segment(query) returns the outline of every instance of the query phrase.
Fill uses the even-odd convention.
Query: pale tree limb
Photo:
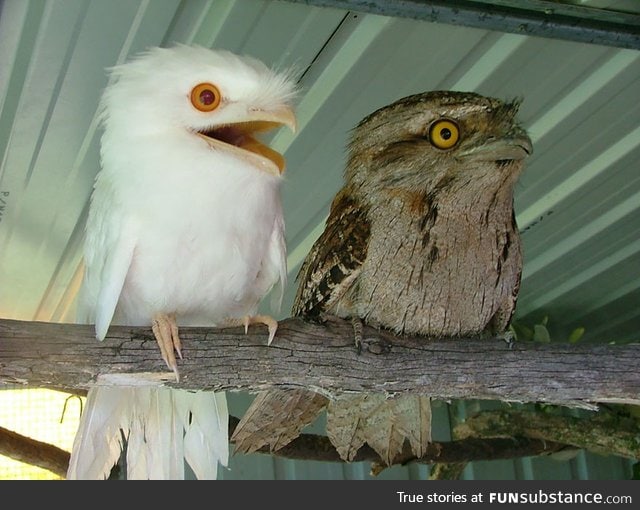
[[[272,347],[266,347],[266,328],[252,327],[246,336],[241,329],[181,328],[185,359],[180,362],[181,382],[177,385],[172,372],[166,372],[150,328],[112,327],[105,342],[94,341],[92,326],[0,320],[0,383],[67,390],[73,393],[83,393],[95,383],[110,384],[113,375],[132,374],[138,379],[189,389],[258,391],[273,388],[308,388],[329,396],[341,392],[422,393],[437,399],[484,399],[517,402],[543,402],[594,409],[602,403],[640,404],[640,377],[637,370],[640,359],[640,345],[582,345],[518,343],[511,349],[499,339],[438,339],[397,337],[387,332],[364,327],[362,355],[354,349],[351,322],[330,318],[321,325],[294,318],[282,321]],[[417,459],[407,449],[393,463],[417,462],[460,464],[475,460],[546,454],[563,448],[568,444],[596,451],[600,448],[625,456],[618,447],[587,438],[581,442],[569,436],[536,435],[530,430],[517,428],[513,420],[499,429],[500,422],[489,420],[486,429],[503,430],[505,438],[468,437],[448,443],[433,443],[424,458]],[[340,460],[326,437],[304,435],[275,454],[290,458]],[[366,445],[354,460],[381,460]],[[29,444],[18,455],[28,456]],[[3,435],[0,447],[9,445]]]
[[[242,329],[180,328],[185,359],[180,362],[181,381],[177,384],[164,365],[149,328],[112,327],[104,343],[93,340],[93,326],[0,320],[0,383],[61,389],[73,392],[89,389],[104,374],[124,374],[155,373],[150,379],[158,382],[158,374],[164,374],[164,385],[189,389],[258,391],[273,388],[306,388],[328,395],[342,392],[421,393],[440,399],[484,399],[517,402],[543,402],[595,409],[598,403],[610,402],[640,404],[640,344],[617,345],[591,345],[518,343],[511,349],[502,340],[454,339],[428,340],[421,338],[397,337],[388,332],[364,327],[362,354],[353,347],[352,326],[349,321],[333,318],[320,325],[297,318],[282,320],[273,344],[267,348],[265,327],[251,327],[247,336]]]

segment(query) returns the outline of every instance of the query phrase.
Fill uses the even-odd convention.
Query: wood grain
[[[162,362],[158,348],[149,328],[112,327],[104,342],[94,340],[93,326],[20,321],[0,319],[0,383],[61,389],[73,392],[84,391],[96,383],[98,376],[109,374],[165,373],[167,386],[190,389],[258,391],[271,388],[307,388],[329,395],[341,392],[423,393],[438,399],[483,399],[525,402],[546,402],[570,406],[592,408],[598,403],[613,402],[640,404],[640,344],[617,345],[516,343],[512,349],[499,339],[444,339],[429,341],[422,338],[397,337],[387,332],[365,327],[362,354],[354,349],[351,322],[331,317],[322,324],[307,322],[299,318],[283,319],[272,346],[266,346],[267,332],[263,326],[251,327],[246,336],[242,329],[181,328],[184,358],[179,364],[181,380],[178,384]]]

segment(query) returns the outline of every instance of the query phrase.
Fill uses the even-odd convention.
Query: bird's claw
[[[505,341],[509,350],[513,349],[515,345],[515,335],[512,330],[508,330],[498,337]]]
[[[352,317],[351,320],[352,325],[354,334],[354,342],[356,347],[356,351],[359,356],[362,352],[363,338],[363,324],[361,319],[356,317]]]
[[[245,334],[249,333],[248,332],[248,328],[250,324],[263,324],[267,326],[269,334],[268,339],[267,346],[271,345],[277,331],[278,326],[278,322],[270,316],[264,315],[256,315],[254,316],[246,316],[243,318],[243,322],[245,329]]]
[[[160,349],[162,357],[168,368],[172,370],[176,377],[178,383],[180,378],[174,350],[182,360],[181,343],[178,332],[175,316],[164,314],[156,314],[152,320],[152,330]]]

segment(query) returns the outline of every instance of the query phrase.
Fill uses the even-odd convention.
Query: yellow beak
[[[226,151],[273,175],[278,176],[284,172],[286,166],[284,156],[267,145],[256,139],[254,135],[284,126],[289,127],[295,134],[296,128],[296,119],[293,110],[289,107],[283,106],[273,110],[252,110],[242,121],[223,126],[205,133],[196,133],[202,138],[213,148]]]

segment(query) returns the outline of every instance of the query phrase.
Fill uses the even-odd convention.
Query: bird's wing
[[[328,309],[344,295],[356,279],[366,255],[370,230],[364,209],[343,190],[334,199],[324,232],[316,242],[305,260],[298,276],[300,283],[293,307],[293,315],[315,316]],[[236,428],[232,437],[237,451],[251,452],[268,445],[271,450],[277,450],[297,437],[305,426],[313,422],[328,403],[326,397],[307,390],[284,390],[259,393]]]
[[[103,340],[106,334],[113,317],[125,279],[132,261],[135,245],[135,241],[129,232],[124,231],[113,251],[113,252],[107,255],[104,265],[101,280],[101,284],[96,305],[95,323],[96,325],[96,336],[99,340]]]
[[[487,326],[486,331],[492,335],[502,335],[508,328],[512,321],[515,311],[522,275],[522,250],[520,237],[517,235],[518,229],[514,212],[512,217],[511,228],[502,239],[499,239],[498,251],[504,255],[501,261],[501,268],[503,281],[514,282],[509,294],[505,296],[499,307]],[[505,249],[505,244],[508,244],[509,250]]]
[[[78,322],[95,323],[97,340],[103,340],[111,322],[128,272],[133,259],[137,236],[135,226],[131,220],[127,220],[119,211],[109,207],[110,193],[99,194],[88,220],[84,257],[85,275],[81,292],[78,315]],[[99,180],[95,185],[105,187]]]
[[[370,233],[370,225],[366,215],[366,211],[344,188],[336,196],[332,204],[331,211],[324,231],[307,256],[298,274],[299,286],[292,310],[292,315],[316,316],[325,311],[341,299],[354,283],[366,258]]]
[[[271,308],[279,313],[282,301],[284,291],[287,281],[287,263],[286,256],[287,252],[286,248],[284,216],[280,213],[275,215],[275,219],[266,258],[264,265],[269,280],[271,285],[275,285],[271,295]],[[276,206],[281,210],[281,206],[277,202]]]

